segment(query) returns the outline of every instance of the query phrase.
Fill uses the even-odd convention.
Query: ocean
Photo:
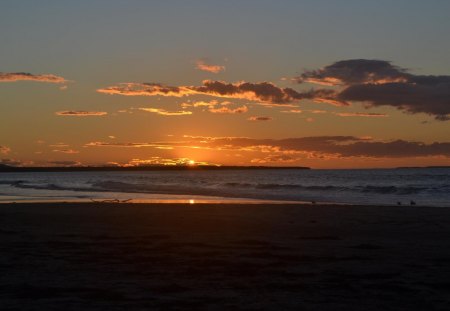
[[[32,172],[0,173],[0,202],[51,201],[129,200],[131,202],[186,202],[190,203],[205,202],[247,202],[308,202],[375,205],[394,205],[443,206],[450,207],[450,168],[409,168],[401,169],[316,170],[283,169],[245,170],[234,169],[216,171],[212,170],[92,172]]]

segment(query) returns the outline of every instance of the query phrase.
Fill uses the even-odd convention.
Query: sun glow
[[[188,163],[188,165],[195,165],[195,161],[193,160],[189,160]]]

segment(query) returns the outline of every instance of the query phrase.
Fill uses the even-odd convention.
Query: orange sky
[[[373,4],[331,6],[325,10],[318,3],[278,5],[262,1],[256,7],[246,3],[238,9],[227,3],[181,5],[163,4],[151,8],[144,2],[131,9],[117,2],[105,7],[98,4],[38,4],[30,2],[28,7],[11,4],[0,4],[0,39],[6,43],[0,52],[0,163],[23,166],[126,165],[205,163],[223,165],[309,166],[315,168],[345,168],[450,165],[449,119],[450,113],[450,44],[443,41],[442,24],[450,26],[444,8],[431,8],[424,4],[412,4],[410,14],[428,22],[411,24],[398,3],[388,12]],[[383,25],[378,25],[377,14],[385,16]],[[425,40],[435,53],[423,49]],[[227,16],[236,16],[236,22],[230,24]],[[358,16],[366,16],[364,24]],[[367,17],[367,10],[375,13]]]

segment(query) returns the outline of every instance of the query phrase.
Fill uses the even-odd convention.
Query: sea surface
[[[54,201],[131,200],[131,202],[229,202],[290,201],[338,203],[348,204],[391,205],[411,205],[411,201],[419,206],[450,206],[450,168],[420,168],[418,169],[369,169],[347,170],[305,170],[291,169],[279,170],[275,169],[253,170],[157,171],[109,172],[34,172],[0,173],[0,202],[41,201]]]

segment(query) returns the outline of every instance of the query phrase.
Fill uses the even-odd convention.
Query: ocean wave
[[[436,193],[444,193],[450,190],[449,186],[432,187],[418,186],[393,186],[395,185],[380,186],[376,185],[352,186],[316,185],[308,185],[308,186],[296,184],[261,183],[257,183],[253,184],[249,183],[244,183],[232,182],[223,184],[226,187],[231,187],[237,189],[241,188],[246,189],[250,188],[262,190],[280,190],[293,191],[295,190],[300,191],[323,192],[352,192],[363,193],[384,194],[403,195],[418,194],[423,192]]]
[[[430,190],[430,188],[428,187],[421,187],[407,186],[403,187],[391,186],[376,186],[368,185],[363,187],[359,187],[360,191],[364,193],[388,194],[406,195],[411,194],[418,194],[418,193]]]
[[[131,183],[113,180],[96,181],[88,183],[85,187],[52,183],[34,183],[21,180],[16,181],[0,181],[1,185],[10,185],[14,187],[25,189],[56,190],[88,191],[111,192],[160,193],[174,194],[178,193],[187,194],[203,194],[214,193],[214,195],[231,195],[227,189],[232,188],[232,193],[241,192],[244,194],[252,188],[254,193],[263,196],[267,194],[260,190],[269,190],[280,191],[284,193],[290,193],[293,195],[304,192],[321,192],[325,193],[342,192],[354,192],[370,194],[384,194],[403,195],[418,194],[423,192],[434,193],[444,193],[450,190],[450,186],[435,186],[431,187],[419,186],[397,186],[391,185],[381,186],[375,185],[353,186],[313,185],[308,185],[276,183],[251,183],[229,182],[220,184],[206,183],[184,185],[175,183],[165,183],[161,184],[151,183]]]
[[[336,171],[328,172],[322,171],[303,173],[281,171],[277,172],[251,172],[244,174],[240,172],[211,172],[196,174],[191,172],[167,173],[155,172],[111,173],[83,173],[71,174],[65,173],[39,174],[1,175],[0,185],[3,192],[8,192],[8,187],[13,187],[24,190],[15,190],[10,193],[29,193],[28,189],[33,189],[45,191],[44,195],[62,195],[55,191],[71,191],[71,195],[75,195],[79,192],[88,197],[96,192],[152,194],[171,195],[198,195],[224,197],[278,200],[321,201],[351,203],[364,203],[368,202],[390,204],[406,199],[418,202],[437,202],[436,205],[448,205],[450,189],[450,185],[447,178],[418,178],[424,174],[415,174],[406,178],[402,175],[395,176],[390,174],[386,177],[386,171],[377,171],[363,170],[361,171]]]

